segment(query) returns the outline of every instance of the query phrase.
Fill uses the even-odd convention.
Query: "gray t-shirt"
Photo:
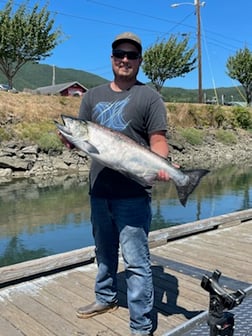
[[[85,120],[89,120],[123,133],[137,142],[145,146],[149,146],[149,135],[155,132],[167,130],[167,122],[166,109],[160,95],[150,87],[138,82],[128,90],[120,92],[116,92],[111,89],[110,84],[106,84],[98,86],[87,91],[82,100],[79,113],[79,118]],[[139,197],[145,195],[150,192],[150,188],[145,188],[136,182],[114,170],[103,166],[99,162],[93,161],[91,166],[90,175],[90,192],[93,196],[111,198]]]

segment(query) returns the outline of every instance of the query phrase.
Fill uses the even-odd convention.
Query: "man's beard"
[[[139,68],[137,72],[129,74],[130,75],[121,75],[116,73],[114,69],[113,68],[113,73],[115,78],[119,80],[127,81],[129,82],[133,80],[134,78],[135,80],[138,74],[139,70]]]

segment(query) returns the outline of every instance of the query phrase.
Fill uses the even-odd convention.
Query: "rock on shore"
[[[194,168],[196,167],[209,169],[214,168],[219,168],[230,165],[252,165],[252,135],[246,132],[237,135],[237,144],[224,144],[219,142],[212,138],[208,138],[202,145],[198,146],[193,146],[187,143],[186,145],[181,146],[180,143],[178,147],[171,139],[170,143],[171,155],[174,162],[178,162],[181,167]]]
[[[90,162],[89,158],[82,152],[75,150],[69,150],[65,148],[62,153],[53,152],[45,153],[41,152],[37,145],[30,145],[19,143],[10,142],[1,145],[0,150],[0,182],[10,181],[15,178],[35,178],[41,180],[46,179],[50,176],[68,175],[71,174],[88,175]],[[203,144],[199,146],[195,146],[185,143],[173,140],[172,138],[168,140],[170,147],[170,153],[173,161],[177,163],[182,167],[191,168],[219,168],[230,164],[237,165],[252,165],[252,136],[247,131],[238,135],[236,144],[225,145],[212,138],[205,139]]]

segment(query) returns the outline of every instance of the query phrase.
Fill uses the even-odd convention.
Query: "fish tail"
[[[197,169],[193,170],[187,170],[182,172],[189,177],[188,183],[187,184],[182,186],[178,185],[176,185],[176,187],[179,199],[182,205],[185,206],[188,198],[191,193],[192,193],[199,183],[202,177],[209,173],[209,170],[203,169]]]

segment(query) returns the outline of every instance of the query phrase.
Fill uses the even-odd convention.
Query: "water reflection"
[[[152,228],[157,229],[202,219],[227,213],[250,208],[252,200],[252,173],[250,167],[241,167],[233,166],[217,170],[212,172],[204,178],[193,194],[190,196],[186,207],[181,207],[176,197],[176,191],[172,184],[165,190],[165,184],[159,184],[158,188],[154,189],[153,200],[153,223]]]
[[[88,246],[93,245],[93,241],[90,222],[90,215],[88,191],[88,184],[85,177],[72,176],[63,179],[59,177],[43,183],[30,180],[19,180],[12,183],[1,184],[0,193],[0,266],[3,266]],[[190,197],[185,208],[180,205],[173,184],[158,183],[153,190],[153,200],[152,204],[153,214],[153,220],[151,230],[154,230],[210,217],[243,209],[251,208],[252,174],[250,167],[244,168],[234,166],[212,172],[203,179],[200,185]]]

